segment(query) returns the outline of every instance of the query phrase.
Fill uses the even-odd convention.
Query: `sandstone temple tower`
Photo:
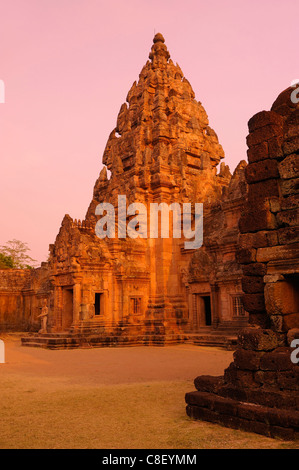
[[[24,339],[24,344],[37,343],[51,347],[74,347],[86,343],[96,346],[111,344],[164,344],[168,342],[202,339],[205,334],[212,343],[223,344],[243,325],[247,324],[247,315],[241,303],[241,269],[235,258],[238,235],[238,222],[246,196],[247,188],[244,173],[246,162],[242,161],[232,176],[227,166],[223,163],[224,153],[216,134],[210,126],[206,112],[200,102],[195,99],[194,91],[178,65],[173,63],[162,35],[158,33],[154,38],[149,58],[140,73],[138,82],[134,82],[118,115],[115,128],[110,134],[103,156],[103,167],[95,184],[92,200],[83,221],[73,220],[69,215],[65,216],[55,242],[50,248],[49,260],[38,269],[18,279],[17,288],[11,294],[18,298],[22,320],[32,330],[37,329],[37,316],[46,299],[48,307],[48,333],[37,337]],[[116,222],[116,237],[101,239],[96,236],[95,229],[99,216],[95,213],[99,203],[110,203],[117,209],[119,195],[126,196],[127,204],[143,203],[150,213],[150,204],[190,203],[193,208],[195,203],[203,203],[204,243],[199,249],[185,249],[184,238],[175,238],[171,235],[167,238],[130,238],[117,236],[119,228]],[[0,283],[0,293],[6,289],[8,272]],[[4,302],[2,323],[10,325]],[[127,222],[133,217],[128,215]]]

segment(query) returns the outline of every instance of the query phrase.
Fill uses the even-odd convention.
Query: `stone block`
[[[299,227],[287,227],[279,229],[277,234],[278,236],[279,244],[286,244],[299,243]]]
[[[248,211],[244,212],[240,218],[239,223],[239,228],[241,233],[256,232],[266,230],[271,230],[275,229],[277,225],[276,220],[274,214],[267,210],[256,210],[254,211]]]
[[[264,286],[263,277],[261,276],[243,276],[242,281],[242,288],[243,292],[247,294],[258,293],[262,293],[264,290]]]
[[[276,160],[267,159],[262,161],[251,163],[245,168],[245,175],[247,183],[250,184],[279,177],[278,165]]]
[[[267,238],[267,232],[265,231],[260,231],[262,232],[250,233],[241,233],[239,236],[239,244],[240,248],[255,248],[264,247],[268,245]]]
[[[234,429],[240,429],[242,424],[241,425],[241,420],[237,416],[233,416],[226,414],[219,414],[218,423],[224,425],[222,426],[228,427]]]
[[[275,283],[279,281],[284,281],[285,279],[283,275],[279,274],[267,274],[269,275],[265,275],[263,278],[264,283]]]
[[[276,216],[276,220],[279,227],[283,226],[281,227],[299,226],[299,208],[294,208],[296,209],[292,209],[284,211],[279,212]]]
[[[299,155],[297,154],[291,154],[278,164],[278,170],[281,178],[286,179],[294,178],[299,177]]]
[[[280,198],[281,210],[287,210],[299,207],[299,194],[297,194],[293,195],[287,196],[281,199]]]
[[[202,420],[214,423],[218,423],[219,421],[219,414],[206,408],[201,407],[192,405],[187,405],[186,410],[187,415],[191,418],[196,419]]]
[[[256,256],[256,260],[261,263],[266,262],[280,260],[293,259],[297,259],[299,256],[299,245],[298,243],[290,245],[283,245],[271,247],[259,248],[257,250]]]
[[[271,408],[292,409],[296,410],[296,396],[291,392],[286,392],[282,393],[281,391],[270,389],[263,389],[247,389],[246,392],[247,401],[260,405]]]
[[[248,322],[250,326],[257,326],[264,329],[267,329],[271,327],[270,318],[265,312],[259,312],[261,313],[255,312],[250,312],[250,314]]]
[[[266,283],[264,291],[266,308],[269,315],[281,315],[292,314],[296,313],[299,317],[298,311],[299,301],[299,290],[295,287],[294,283],[289,282],[285,281],[281,281],[274,283]]]
[[[285,331],[284,326],[284,320],[282,315],[269,315],[270,321],[270,325],[272,329],[278,333],[282,333]]]
[[[295,88],[290,86],[288,88],[278,95],[277,99],[276,99],[271,108],[271,111],[273,111],[282,116],[288,117],[295,110],[296,106],[296,104],[292,102],[291,98],[291,94]]]
[[[266,415],[264,407],[255,404],[245,403],[239,403],[237,406],[237,414],[240,418],[245,419],[249,421],[265,421],[265,415]]]
[[[271,212],[276,213],[280,211],[281,209],[281,203],[280,198],[276,197],[272,197],[269,201],[270,205],[270,208]]]
[[[259,386],[277,387],[277,373],[274,371],[263,371],[261,370],[256,372],[254,378],[257,384],[258,382]]]
[[[224,373],[224,383],[228,383],[234,385],[238,385],[237,380],[237,370],[236,366],[233,361],[225,370]]]
[[[194,381],[195,388],[199,391],[212,393],[216,393],[218,388],[220,387],[223,381],[223,377],[221,376],[215,376],[201,375],[203,376],[198,376]]]
[[[289,331],[287,330],[292,329],[299,328],[299,312],[294,313],[284,314],[283,319],[284,332],[285,331]]]
[[[273,351],[263,355],[260,361],[260,369],[263,371],[289,371],[293,369],[293,365],[290,358],[291,352],[290,348],[284,348],[286,349],[281,348],[282,350]]]
[[[269,329],[253,328],[245,328],[239,333],[238,338],[238,345],[243,348],[247,350],[258,351],[271,351],[278,347],[278,342],[277,335],[273,331]]]
[[[278,180],[276,179],[270,179],[268,180],[249,184],[248,195],[248,200],[250,209],[257,208],[255,209],[262,208],[260,203],[266,200],[264,199],[269,199],[274,197],[278,197],[280,196]]]
[[[256,249],[240,249],[236,251],[236,258],[238,263],[243,264],[248,264],[254,262],[256,259]]]
[[[267,269],[267,268],[266,264],[260,263],[254,263],[250,264],[247,264],[243,266],[242,265],[243,275],[246,276],[262,276],[266,275]]]
[[[284,141],[282,148],[285,156],[286,155],[287,155],[298,152],[299,150],[299,135],[292,137]]]
[[[299,367],[297,366],[298,367],[293,367],[293,369],[288,371],[284,371],[278,374],[277,378],[277,382],[280,389],[286,390],[290,390],[299,391]],[[299,428],[299,424],[298,422],[298,426]]]
[[[223,414],[234,416],[237,414],[237,409],[235,400],[233,400],[229,398],[225,398],[217,396],[214,399],[214,411]]]
[[[261,128],[258,128],[249,134],[246,139],[248,147],[251,148],[251,147],[259,144],[265,141],[267,141],[282,134],[282,127],[275,124],[268,124]]]
[[[266,236],[267,240],[268,247],[269,246],[274,246],[278,245],[278,236],[276,231],[269,231]]]
[[[298,109],[294,109],[290,115],[288,117],[285,122],[284,128],[285,132],[285,136],[289,130],[293,128],[295,128],[297,132],[297,136],[299,133],[299,109],[297,108]]]
[[[236,374],[238,383],[240,387],[245,388],[257,388],[261,385],[255,381],[254,377],[254,373],[253,371],[237,369],[237,373]]]
[[[284,124],[284,121],[282,117],[273,111],[263,111],[256,113],[248,122],[248,128],[250,132],[252,132],[259,128],[264,127],[271,124],[274,124],[282,128]]]
[[[194,392],[189,392],[185,394],[185,400],[187,404],[192,405],[213,409],[214,405],[215,397],[215,395],[211,393],[202,392],[198,391],[192,391]]]
[[[283,180],[280,183],[281,192],[283,196],[287,196],[297,194],[299,193],[299,178],[293,178],[295,179]]]
[[[294,439],[295,432],[294,431],[292,428],[284,428],[280,426],[271,426],[270,431],[270,435],[272,438],[276,438],[285,440],[289,441]]]
[[[250,421],[244,420],[242,421],[242,425],[241,427],[243,431],[264,435],[270,437],[271,433],[271,429],[269,425],[258,421]]]
[[[239,401],[243,402],[247,400],[247,395],[244,389],[234,386],[230,384],[226,384],[219,388],[218,394],[224,397],[228,397],[237,401]]]
[[[253,294],[245,294],[242,296],[242,300],[245,311],[249,312],[250,314],[253,313],[261,313],[265,312],[265,306],[264,295],[261,293],[255,293]]]
[[[299,328],[292,328],[294,329],[290,329],[287,334],[287,340],[289,347],[294,339],[299,339]]]
[[[252,163],[266,159],[268,159],[268,146],[267,142],[263,142],[260,144],[252,147],[247,150],[248,162]]]
[[[298,428],[299,426],[299,415],[296,411],[292,411],[281,409],[270,408],[266,409],[266,418],[268,423],[272,426],[279,426],[287,428],[290,427]]]
[[[283,141],[283,137],[281,136],[279,136],[269,140],[267,143],[268,154],[268,158],[276,159],[280,159],[284,156],[282,148]]]
[[[248,370],[255,371],[259,370],[260,361],[262,356],[263,356],[264,352],[258,352],[250,350],[243,349],[239,347],[238,347],[236,351],[234,353],[234,362],[236,367],[243,370]]]
[[[252,247],[257,248],[259,248],[267,246],[269,243],[268,244],[268,239],[269,233],[273,233],[271,232],[264,231],[260,231],[258,232],[252,233]]]

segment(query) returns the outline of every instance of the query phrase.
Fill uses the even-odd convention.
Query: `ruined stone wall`
[[[22,270],[11,269],[7,270],[0,270],[0,331],[13,330],[17,330],[22,331],[28,328],[30,319],[30,309],[24,309],[25,300],[22,291],[30,281],[31,277],[31,270]]]
[[[187,414],[191,417],[219,423],[229,427],[287,439],[299,438],[299,364],[291,361],[291,340],[299,336],[299,220],[298,212],[299,202],[299,106],[292,102],[291,95],[293,89],[289,88],[279,95],[269,112],[262,111],[251,118],[248,124],[249,134],[247,139],[249,164],[246,168],[246,179],[249,186],[247,203],[239,224],[240,230],[240,246],[238,257],[243,269],[242,285],[244,293],[243,301],[245,309],[249,312],[249,320],[251,327],[243,329],[239,334],[238,347],[234,354],[234,360],[225,371],[223,377],[202,376],[195,379],[196,392],[186,394]]]
[[[289,329],[299,328],[299,300],[298,296],[299,254],[299,218],[298,214],[299,196],[299,111],[290,100],[291,88],[280,95],[274,104],[271,111],[263,111],[252,117],[248,124],[250,133],[247,139],[249,164],[246,169],[246,177],[249,187],[247,208],[240,220],[240,245],[239,260],[243,267],[243,276],[244,306],[250,314],[250,322],[266,328],[272,328],[281,338],[282,343]]]

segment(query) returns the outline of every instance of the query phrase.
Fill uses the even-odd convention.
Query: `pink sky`
[[[92,197],[93,186],[102,166],[102,154],[109,134],[115,126],[118,112],[130,88],[147,60],[155,30],[163,34],[172,59],[179,64],[209,116],[210,124],[217,134],[226,154],[225,161],[233,171],[239,161],[246,158],[247,122],[252,115],[264,109],[269,109],[277,95],[299,76],[297,58],[299,0],[137,0],[109,0],[1,0],[0,5],[0,79],[4,80],[6,88],[6,103],[0,105],[0,144],[1,166],[0,202],[1,206],[0,245],[13,238],[27,242],[32,250],[31,255],[40,262],[47,259],[49,244],[54,242],[64,214],[68,213],[74,218],[83,218]]]

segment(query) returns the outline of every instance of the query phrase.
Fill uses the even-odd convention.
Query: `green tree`
[[[35,260],[27,254],[30,250],[27,244],[19,240],[14,239],[9,241],[4,245],[0,246],[0,253],[5,261],[9,263],[12,261],[13,266],[12,267],[16,269],[34,268],[35,266],[36,260]]]
[[[5,256],[4,254],[0,253],[0,269],[10,269],[14,268],[14,266],[13,259],[9,256]]]

